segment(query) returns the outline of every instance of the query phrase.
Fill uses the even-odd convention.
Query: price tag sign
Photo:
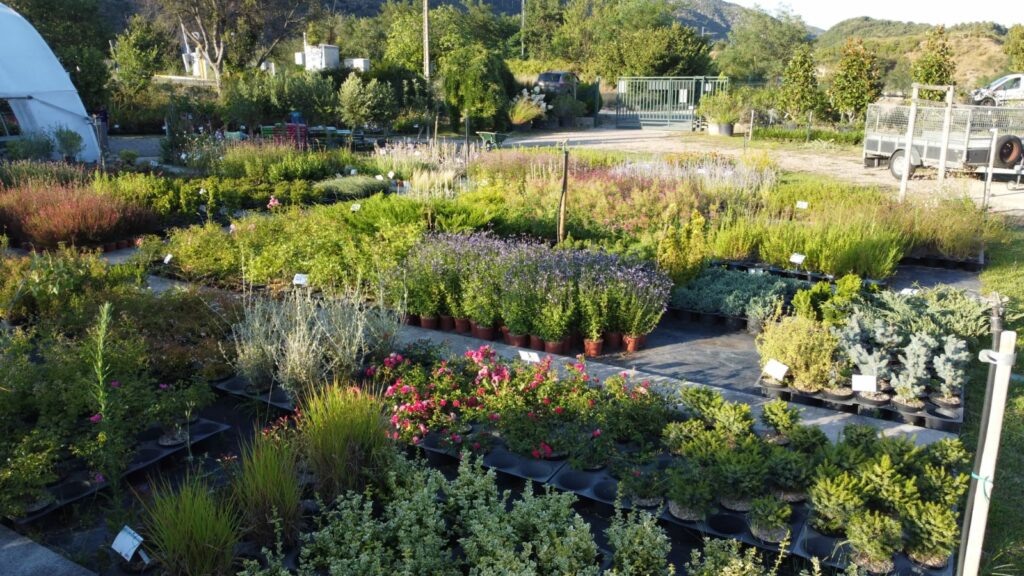
[[[919,289],[908,288],[904,288],[900,290],[899,294],[904,295],[915,295],[919,293]]]
[[[539,363],[540,359],[539,354],[535,352],[520,350],[519,353],[521,359],[526,362],[531,363]]]
[[[809,208],[809,203],[806,201],[802,201],[802,200],[796,202],[796,208],[801,210],[805,210]]]
[[[350,170],[350,175],[353,176],[357,175],[357,170],[354,168]]]
[[[170,263],[173,258],[173,254],[166,254],[164,258],[163,259],[163,263],[166,265]]]
[[[789,368],[788,366],[774,359],[770,359],[763,368],[762,373],[766,374],[775,380],[781,382],[785,377],[788,372]]]
[[[139,549],[143,541],[142,537],[128,526],[124,526],[111,545],[112,549],[127,561],[131,561],[131,559]],[[146,561],[147,557],[143,554],[143,560]]]
[[[295,274],[293,281],[293,285],[298,286],[308,286],[308,274]]]
[[[790,262],[797,265],[802,265],[806,258],[806,255],[798,253],[793,253],[789,259]]]
[[[360,210],[361,208],[361,204],[357,203],[356,203],[351,206],[351,210],[352,212],[356,212]]]
[[[873,375],[865,375],[857,374],[852,376],[852,389],[857,392],[877,392],[877,377]]]

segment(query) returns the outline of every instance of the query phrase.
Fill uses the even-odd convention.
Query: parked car
[[[998,79],[986,86],[972,91],[971,96],[974,104],[989,106],[1012,105],[1024,105],[1024,87],[1022,83],[1024,79],[1024,74],[1011,74]]]
[[[572,72],[560,71],[549,71],[540,74],[538,77],[537,85],[544,93],[555,94],[562,94],[566,93],[571,94],[575,97],[579,80],[576,74]]]

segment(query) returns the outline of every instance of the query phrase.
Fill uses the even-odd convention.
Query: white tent
[[[101,154],[92,123],[70,78],[47,44],[33,26],[19,14],[0,2],[0,138],[19,133],[49,133],[64,126],[82,135],[84,147],[77,159],[88,162],[96,161]],[[11,111],[15,119],[9,118]]]

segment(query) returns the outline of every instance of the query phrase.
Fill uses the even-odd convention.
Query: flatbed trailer
[[[944,139],[946,148],[946,169],[985,174],[988,168],[992,145],[992,129],[998,130],[996,153],[993,163],[993,174],[1020,175],[1024,158],[1021,139],[1024,135],[1024,108],[954,105],[950,108],[948,135],[945,130],[947,107],[940,102],[933,105],[918,104],[911,149],[911,174],[918,167],[939,167]],[[910,111],[910,105],[876,103],[869,105],[866,118],[863,152],[864,166],[877,166],[888,165],[893,176],[899,180],[903,171]]]

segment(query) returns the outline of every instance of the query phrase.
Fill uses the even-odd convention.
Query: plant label
[[[378,175],[375,176],[375,179],[379,181],[383,181],[384,179],[383,175],[378,174]]]
[[[856,374],[852,376],[852,389],[857,392],[877,392],[877,377],[873,375],[868,375]]]
[[[308,286],[308,274],[295,274],[293,281],[293,285],[298,286]]]
[[[352,212],[356,212],[360,210],[362,204],[356,203],[351,206],[351,210]]]
[[[766,374],[775,380],[781,382],[785,377],[788,372],[789,368],[788,366],[774,359],[769,359],[762,371],[763,374]]]
[[[354,168],[350,170],[350,175],[353,176],[357,175],[357,170]]]
[[[806,255],[798,253],[793,253],[789,259],[790,262],[797,265],[802,265],[806,258]]]
[[[902,295],[906,296],[911,295],[915,295],[919,293],[919,289],[908,288],[904,288],[900,290],[899,294]]]
[[[173,254],[166,254],[164,258],[163,259],[163,263],[166,265],[170,263],[173,258]]]
[[[111,548],[127,561],[130,561],[143,542],[143,538],[137,533],[129,527],[125,525],[112,543]],[[148,560],[146,556],[140,552],[144,561]]]
[[[520,350],[519,353],[521,359],[526,362],[531,363],[539,363],[540,359],[539,354],[535,352]]]
[[[747,271],[749,275],[758,275],[756,276],[764,275],[765,271],[764,269],[760,268],[748,268]]]
[[[809,203],[806,201],[802,201],[802,200],[796,202],[796,208],[801,210],[805,210],[809,208]]]
[[[392,180],[395,178],[395,174],[393,171],[389,171],[387,175],[388,177],[388,179]]]

